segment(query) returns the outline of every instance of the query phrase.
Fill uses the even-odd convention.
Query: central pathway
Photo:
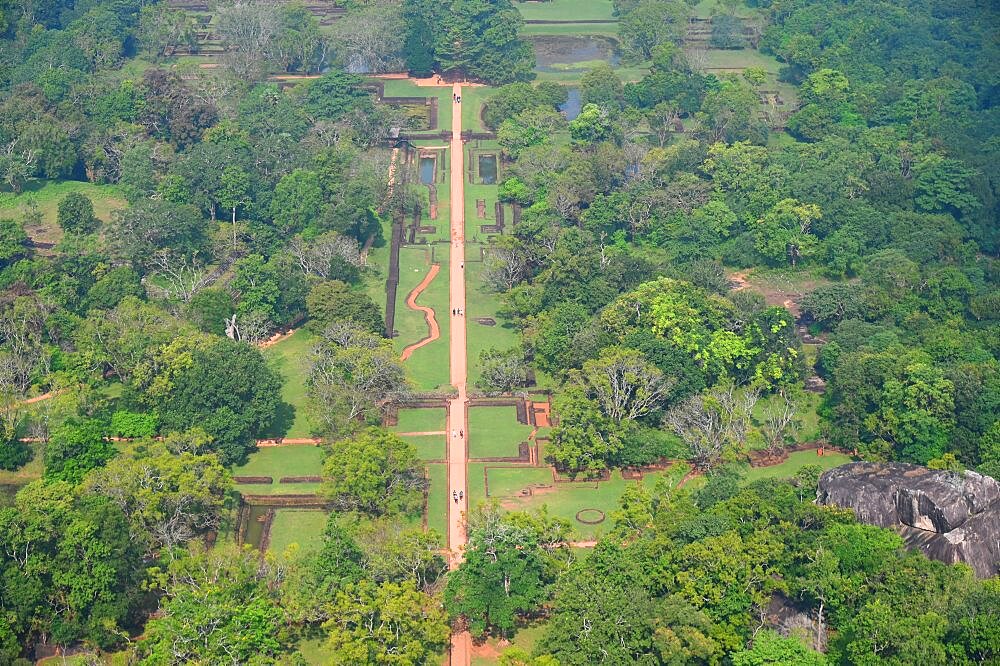
[[[449,493],[448,536],[450,568],[455,569],[463,560],[466,541],[465,516],[468,506],[467,471],[467,458],[468,424],[466,419],[467,373],[464,260],[464,215],[465,211],[464,192],[464,149],[461,137],[462,125],[461,104],[456,101],[461,95],[461,84],[454,84],[452,118],[450,212],[451,236],[449,269],[450,273],[450,381],[459,394],[449,402],[448,410],[449,436],[448,459]],[[467,632],[452,634],[451,657],[451,666],[468,666],[471,661],[471,635]],[[451,497],[456,492],[463,493],[463,499],[456,504]],[[463,314],[459,316],[452,315],[453,310],[460,310]],[[453,432],[462,432],[461,438],[452,436]]]

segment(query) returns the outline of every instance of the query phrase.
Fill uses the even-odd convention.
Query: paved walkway
[[[450,219],[451,223],[450,276],[450,380],[459,393],[448,405],[449,446],[448,451],[449,501],[448,529],[449,563],[452,570],[462,562],[466,542],[465,515],[468,509],[467,460],[468,423],[466,419],[467,381],[466,324],[466,301],[464,271],[464,147],[461,139],[462,119],[461,105],[453,100],[451,155]],[[471,636],[468,632],[452,633],[451,666],[468,666],[471,661]],[[462,96],[461,84],[453,84],[453,99]],[[461,492],[464,498],[457,503],[450,499],[453,492]],[[451,315],[452,309],[459,309],[463,314],[459,316]],[[463,432],[463,437],[452,437],[451,432]]]

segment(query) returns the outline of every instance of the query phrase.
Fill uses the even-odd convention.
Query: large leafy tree
[[[337,507],[377,515],[392,512],[410,512],[418,505],[424,482],[422,468],[413,445],[394,434],[378,428],[370,428],[353,437],[335,444],[324,464],[323,472],[324,482],[323,492]]]
[[[205,551],[195,551],[171,562],[162,579],[163,596],[158,616],[147,624],[145,636],[137,648],[142,664],[156,666],[180,663],[264,663],[286,649],[287,638],[282,629],[283,613],[276,599],[277,574],[252,550],[239,550],[233,545]]]
[[[551,581],[550,556],[544,548],[559,548],[559,535],[564,535],[565,527],[561,531],[558,522],[551,524],[544,518],[540,521],[533,521],[517,516],[504,516],[496,504],[479,507],[469,518],[469,537],[465,558],[459,568],[450,575],[445,593],[445,603],[450,613],[467,621],[473,634],[481,636],[492,632],[506,637],[512,634],[519,616],[536,610],[546,595],[546,586]]]
[[[22,489],[15,498],[14,506],[0,510],[0,589],[5,620],[24,646],[40,640],[65,646],[84,640],[104,648],[112,648],[122,643],[139,600],[138,585],[141,574],[141,549],[132,541],[126,518],[114,504],[105,498],[81,495],[68,482],[35,482]]]
[[[337,594],[331,605],[331,619],[322,625],[328,636],[328,643],[335,663],[371,664],[381,666],[419,666],[436,662],[437,652],[445,646],[450,632],[444,612],[429,595],[416,589],[413,582],[375,584],[368,580],[348,586]]]
[[[408,23],[408,36],[404,51],[409,69],[414,72],[427,72],[429,61],[445,75],[465,76],[491,83],[501,84],[531,79],[535,56],[530,45],[518,37],[523,20],[511,0],[452,0],[447,3],[430,2],[426,0],[407,0],[404,4],[404,17]],[[427,31],[433,38],[427,39],[420,31]]]
[[[189,449],[206,444],[205,434],[195,433],[170,435],[164,443],[148,441],[132,445],[128,450],[88,476],[86,486],[91,492],[107,497],[117,504],[129,521],[135,544],[145,544],[147,553],[152,554],[162,548],[169,550],[184,544],[221,524],[224,498],[231,485],[230,476],[214,454],[199,454]]]
[[[165,429],[183,431],[195,423],[212,437],[212,447],[225,465],[240,461],[254,448],[255,442],[273,422],[280,399],[281,378],[267,364],[258,349],[227,339],[222,339],[194,350],[172,376],[164,377],[165,389],[151,399]]]

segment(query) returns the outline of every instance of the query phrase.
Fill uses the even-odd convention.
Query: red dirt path
[[[406,299],[406,304],[410,309],[423,312],[429,331],[429,335],[404,349],[401,354],[401,360],[406,361],[414,351],[440,338],[440,330],[433,309],[428,307],[416,304],[416,300],[436,276],[440,269],[440,264],[433,264],[421,283],[414,288],[408,295]]]

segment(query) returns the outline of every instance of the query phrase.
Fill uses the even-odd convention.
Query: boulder
[[[966,562],[981,576],[988,577],[1000,573],[1000,484],[993,478],[971,471],[959,472],[932,470],[912,464],[859,462],[844,465],[827,471],[819,478],[817,503],[852,509],[859,521],[897,530],[910,547],[919,548],[930,557],[949,563]]]

